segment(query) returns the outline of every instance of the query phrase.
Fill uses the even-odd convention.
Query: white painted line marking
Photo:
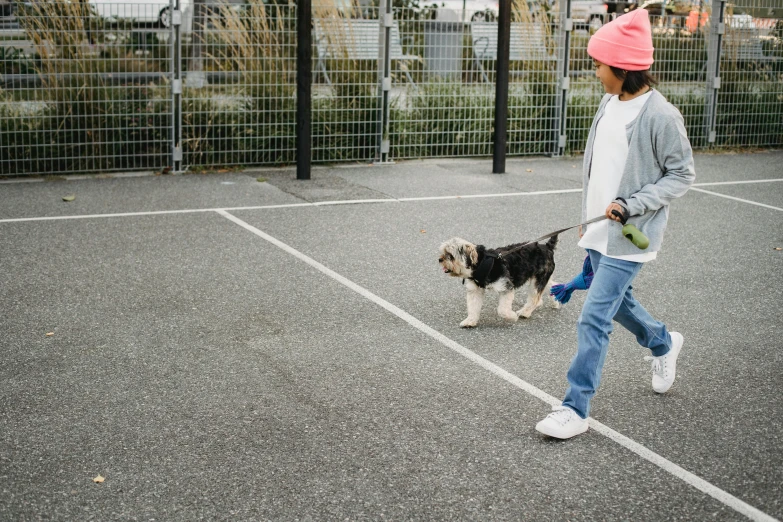
[[[174,214],[201,213],[205,212],[255,210],[307,207],[315,207],[360,204],[377,203],[394,203],[452,199],[462,199],[490,197],[529,196],[581,192],[581,189],[566,189],[562,190],[531,192],[524,192],[501,194],[423,197],[417,198],[348,200],[326,201],[311,203],[297,203],[273,205],[215,208],[136,212],[109,214],[95,214],[63,216],[0,219],[0,223],[35,221],[47,221],[98,218],[142,216]]]
[[[560,405],[561,401],[459,344],[399,308],[295,249],[223,210],[215,211],[245,229],[304,262],[350,289],[390,312],[420,331],[509,383],[550,405]],[[693,474],[629,438],[590,417],[590,425],[594,430],[690,485],[754,521],[765,522],[778,522],[774,518]]]
[[[749,184],[762,183],[779,182],[783,182],[783,178],[778,179],[773,179],[753,180],[737,181],[717,182],[695,183],[691,186],[695,187],[711,186],[728,185],[736,185]]]
[[[188,213],[215,211],[213,209],[204,209],[200,210],[182,210],[160,211],[133,212],[125,213],[103,214],[92,214],[84,215],[62,216],[42,217],[24,218],[12,218],[0,220],[0,223],[25,222],[30,221],[42,221],[65,220],[100,218],[125,217],[160,215]]]
[[[754,205],[779,211],[783,211],[783,208],[768,205],[744,199],[726,195],[702,189],[696,188],[691,188],[691,190],[708,194],[724,198]]]
[[[314,206],[309,203],[302,203],[300,204],[270,205],[265,206],[239,207],[222,209],[218,208],[194,209],[173,210],[163,211],[149,211],[106,214],[90,214],[84,215],[62,216],[23,218],[18,218],[0,219],[0,223],[36,221],[70,220],[79,219],[101,218],[130,217],[162,215],[198,213],[213,212],[221,210],[256,210],[267,209],[288,208],[306,206]]]
[[[4,180],[0,180],[0,184],[9,184],[30,183],[35,183],[42,182],[46,181],[42,178],[35,178],[33,179],[16,179]]]
[[[483,194],[466,195],[446,196],[416,197],[398,198],[399,201],[408,202],[442,200],[463,199],[486,198],[513,197],[526,196],[548,195],[555,194],[580,193],[583,192],[581,188],[577,189],[569,189],[542,191],[520,192],[505,193]]]
[[[642,445],[606,426],[590,417],[590,426],[598,432],[676,477],[680,479],[754,521],[777,522],[776,519],[739,499],[650,450]]]
[[[48,221],[80,219],[141,216],[214,212],[222,210],[231,211],[279,209],[287,208],[332,206],[358,204],[412,202],[488,198],[517,197],[578,193],[582,192],[581,188],[542,191],[463,195],[375,199],[326,201],[311,203],[298,203],[270,205],[176,210],[135,212],[108,214],[96,214],[61,216],[0,219],[0,223],[6,223],[36,221]],[[694,184],[692,190],[740,201],[777,210],[782,210],[779,208],[753,202],[697,188],[700,184]],[[714,185],[726,185],[783,181],[783,179],[709,183],[701,184],[705,186]]]
[[[380,199],[349,200],[344,200],[324,201],[307,204],[313,206],[323,206],[346,205],[356,204],[377,203],[397,203],[401,201],[393,198],[386,198]]]

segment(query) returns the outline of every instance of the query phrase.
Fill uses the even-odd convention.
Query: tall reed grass
[[[183,98],[183,148],[189,165],[264,164],[278,164],[291,162],[295,151],[295,54],[296,50],[295,29],[290,18],[294,12],[288,4],[249,3],[239,10],[226,2],[215,4],[216,15],[209,20],[197,20],[193,23],[211,24],[210,36],[205,46],[206,68],[210,71],[216,71],[234,79],[205,90],[186,89]]]
[[[32,91],[39,110],[29,115],[24,100],[15,95],[12,102],[6,103],[0,116],[0,149],[3,153],[2,174],[18,174],[28,172],[69,172],[162,167],[168,164],[170,109],[165,86],[114,85],[107,82],[107,73],[119,72],[112,68],[117,62],[107,60],[96,43],[102,35],[103,23],[85,1],[53,0],[23,4],[18,12],[20,23],[35,50],[35,59],[29,62],[39,80],[41,88]]]

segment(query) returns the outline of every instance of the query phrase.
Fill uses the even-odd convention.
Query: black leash
[[[608,219],[606,215],[601,215],[585,222],[564,228],[550,233],[535,239],[526,242],[516,246],[513,248],[508,250],[503,253],[498,253],[497,257],[501,259],[504,254],[509,254],[518,250],[528,245],[533,244],[560,234],[571,229],[590,224],[607,219]],[[618,211],[612,211],[616,213]]]

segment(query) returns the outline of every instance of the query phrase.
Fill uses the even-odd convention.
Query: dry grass
[[[292,67],[287,48],[292,43],[286,27],[286,19],[278,13],[269,13],[269,10],[280,10],[278,6],[274,5],[267,7],[261,1],[248,4],[244,10],[238,11],[225,2],[218,7],[219,16],[212,16],[214,45],[208,47],[207,55],[215,69],[223,71],[238,72],[245,76],[261,74],[271,78],[276,75],[284,76],[291,72]]]
[[[36,54],[41,58],[36,70],[47,90],[58,90],[72,85],[71,79],[65,81],[63,75],[77,74],[84,79],[82,83],[100,81],[95,74],[99,70],[90,45],[90,33],[97,31],[96,20],[92,15],[89,4],[85,2],[64,0],[53,0],[45,2],[32,2],[24,5],[24,16],[19,17],[27,37],[33,44]]]

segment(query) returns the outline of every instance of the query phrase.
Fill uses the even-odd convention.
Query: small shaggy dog
[[[489,249],[482,245],[475,245],[457,237],[451,239],[441,244],[439,261],[444,273],[462,279],[467,288],[467,299],[468,317],[460,323],[460,327],[475,327],[478,323],[485,290],[490,289],[499,293],[498,313],[501,318],[513,322],[520,317],[529,318],[535,309],[542,305],[542,296],[547,293],[552,283],[551,278],[555,268],[554,251],[557,241],[557,236],[553,236],[547,243],[534,243],[517,248],[521,243],[509,245],[498,249]],[[515,313],[512,309],[515,291],[527,282],[529,282],[528,298],[523,307]],[[553,300],[555,308],[560,304]]]

